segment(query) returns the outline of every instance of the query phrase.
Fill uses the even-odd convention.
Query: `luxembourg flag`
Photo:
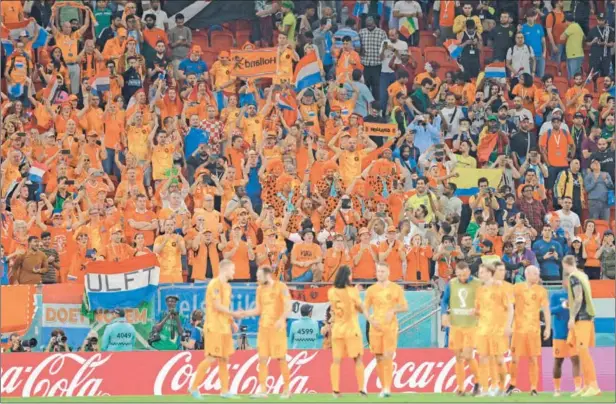
[[[47,166],[43,164],[38,162],[33,162],[29,170],[29,180],[35,183],[41,183],[44,175],[45,174],[47,170]]]
[[[119,307],[137,307],[143,302],[152,298],[158,288],[160,273],[159,263],[155,254],[148,254],[117,262],[110,262],[98,261],[89,263],[86,267],[85,288],[90,310],[103,309],[113,309]]]
[[[452,59],[457,59],[461,56],[462,50],[463,49],[459,46],[460,44],[460,40],[455,39],[451,39],[446,41],[445,41],[443,45],[448,51]]]
[[[502,78],[506,78],[505,62],[495,62],[490,64],[486,65],[485,70],[485,77],[486,79],[493,78],[501,79]]]
[[[108,72],[101,72],[91,78],[90,83],[91,87],[99,94],[101,94],[110,90],[110,80]]]
[[[311,52],[302,58],[298,63],[295,69],[294,78],[295,85],[298,92],[306,88],[310,87],[323,81],[320,70],[317,57],[315,52]]]

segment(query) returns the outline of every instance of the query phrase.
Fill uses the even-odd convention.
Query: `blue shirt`
[[[290,340],[290,345],[292,349],[317,349],[317,340],[320,336],[318,322],[308,317],[303,317],[300,319],[295,321],[291,324],[289,336]]]
[[[246,184],[246,193],[251,199],[255,198],[260,201],[262,188],[259,178],[259,171],[261,167],[261,161],[259,161],[256,166],[250,169],[248,175],[248,181]]]
[[[200,59],[196,61],[191,61],[189,57],[180,62],[178,69],[183,71],[185,75],[192,73],[196,74],[199,79],[202,74],[208,71],[207,65],[204,61]]]
[[[416,134],[414,140],[414,144],[423,154],[431,145],[440,143],[440,137],[441,117],[440,115],[433,119],[433,123],[427,123],[425,127],[422,125],[417,124],[417,121],[413,121],[408,127],[416,130]]]
[[[563,287],[562,289],[555,291],[550,294],[550,311],[552,315],[552,320],[553,340],[566,340],[568,336],[568,332],[569,310],[562,307],[562,303],[568,300],[568,295],[566,290]]]
[[[359,49],[361,47],[361,43],[359,34],[355,30],[345,27],[340,29],[334,34],[334,38],[336,47],[342,47],[343,44],[341,39],[345,36],[351,36],[353,46],[355,50]]]
[[[355,104],[354,113],[361,115],[362,117],[366,117],[368,114],[368,105],[375,100],[371,92],[367,86],[363,83],[355,81],[354,84],[359,90],[359,95],[357,100]],[[347,83],[346,88],[353,91],[352,87]]]
[[[209,134],[200,128],[191,127],[188,132],[184,139],[185,145],[185,155],[186,161],[194,153],[201,144],[207,144],[209,141]]]
[[[5,258],[1,258],[0,261],[0,285],[9,285],[8,270],[9,270],[8,266],[8,262]]]
[[[524,35],[525,40],[525,44],[529,45],[533,49],[534,53],[537,58],[541,58],[543,54],[543,49],[542,40],[545,36],[545,32],[543,27],[539,24],[535,23],[532,27],[525,23],[522,27],[522,32]]]
[[[113,320],[110,324],[106,326],[102,339],[101,350],[104,352],[134,351],[136,332],[132,324],[128,323],[125,318],[120,317]]]
[[[545,276],[556,277],[560,276],[560,261],[563,257],[563,250],[561,244],[553,239],[547,242],[541,238],[533,243],[533,250],[539,263],[541,271],[541,276]],[[545,260],[544,257],[553,246],[555,251],[558,255],[558,258],[551,257]]]

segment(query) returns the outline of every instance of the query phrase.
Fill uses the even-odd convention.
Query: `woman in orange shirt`
[[[601,267],[601,263],[596,257],[596,253],[600,246],[600,237],[596,230],[595,222],[591,220],[586,220],[584,227],[584,233],[580,235],[587,258],[585,262],[584,271],[590,279],[600,279]]]
[[[379,245],[379,262],[386,262],[390,268],[390,281],[398,281],[403,279],[404,273],[406,270],[407,261],[405,248],[403,243],[396,239],[397,233],[397,228],[394,226],[389,226],[387,230],[387,240]]]
[[[422,235],[416,233],[411,239],[411,243],[406,255],[407,261],[407,272],[404,280],[412,282],[428,282],[430,279],[429,273],[430,263],[433,253],[432,248],[428,245],[423,245]]]
[[[292,281],[301,282],[320,282],[323,274],[322,255],[322,251],[320,246],[314,242],[315,235],[313,229],[305,229],[300,233],[304,241],[295,243],[291,252],[291,262],[292,266],[291,273],[291,277]]]
[[[343,234],[335,234],[332,248],[327,249],[324,259],[324,265],[323,282],[333,282],[336,276],[338,269],[343,265],[347,265],[352,268],[352,260],[349,251],[345,246],[345,238]]]

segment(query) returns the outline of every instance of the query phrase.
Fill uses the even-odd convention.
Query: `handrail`
[[[405,328],[400,330],[399,333],[400,334],[404,333],[416,327],[424,321],[428,319],[435,314],[441,310],[437,307],[427,314],[412,324]]]

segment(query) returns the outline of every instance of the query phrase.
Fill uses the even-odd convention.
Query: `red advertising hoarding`
[[[203,354],[201,351],[182,351],[178,352],[138,351],[140,352],[51,354],[45,353],[10,353],[1,355],[1,379],[0,390],[3,397],[15,397],[104,396],[186,394]],[[401,349],[396,354],[392,391],[426,393],[452,392],[456,388],[454,367],[455,361],[452,352],[446,349]],[[329,369],[331,362],[331,352],[326,350],[289,350],[288,358],[291,375],[291,390],[293,394],[330,393]],[[239,351],[232,356],[230,368],[230,390],[239,394],[253,394],[258,386],[258,358],[255,351]],[[376,371],[376,363],[372,355],[367,351],[364,357],[366,391],[379,392],[381,387]],[[267,382],[269,393],[281,393],[282,383],[277,363],[271,363]],[[220,386],[217,369],[212,369],[199,389],[202,393],[209,394],[218,393]],[[341,379],[341,391],[350,393],[358,391],[354,376]],[[352,360],[344,360],[342,374],[354,375]],[[519,388],[528,389],[528,377],[520,376]],[[526,360],[519,367],[520,375],[527,375]],[[466,388],[470,390],[472,378],[467,370]]]

